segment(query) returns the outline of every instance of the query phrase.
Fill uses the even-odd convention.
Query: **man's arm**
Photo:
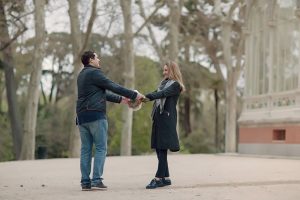
[[[130,90],[115,83],[106,77],[101,71],[97,70],[93,75],[93,81],[97,86],[111,91],[115,93],[133,100],[142,98],[142,96],[140,95],[138,95],[138,93],[132,90]]]
[[[110,92],[107,92],[106,95],[106,100],[110,102],[117,103],[121,103],[122,99],[122,97],[118,95],[114,94]]]
[[[130,100],[129,98],[124,97],[114,94],[110,92],[109,92],[107,93],[106,94],[106,100],[111,102],[116,103],[124,104],[128,105],[128,104]]]

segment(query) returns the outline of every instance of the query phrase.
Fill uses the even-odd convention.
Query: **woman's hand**
[[[146,97],[141,100],[144,104],[145,103],[150,101],[150,99]]]

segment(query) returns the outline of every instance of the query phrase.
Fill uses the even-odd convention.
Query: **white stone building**
[[[245,63],[246,67],[245,76],[245,80],[244,107],[239,122],[239,138],[238,149],[239,153],[275,155],[294,156],[300,156],[300,0],[258,0],[255,4],[251,12],[247,32],[245,47]]]

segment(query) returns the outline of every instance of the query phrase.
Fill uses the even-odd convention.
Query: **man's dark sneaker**
[[[169,178],[165,179],[167,178],[162,178],[162,181],[165,187],[166,186],[171,185],[171,180]]]
[[[99,182],[95,184],[92,183],[91,187],[93,188],[91,189],[107,189],[107,186],[103,184],[102,180],[101,182]]]
[[[82,187],[82,191],[90,191],[91,189],[91,185],[89,184],[82,184],[81,187]]]
[[[163,187],[164,185],[161,179],[158,180],[154,178],[155,179],[152,179],[150,183],[146,186],[146,189],[154,189],[158,187]]]

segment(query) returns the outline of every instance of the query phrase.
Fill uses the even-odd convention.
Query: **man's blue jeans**
[[[106,119],[101,119],[95,121],[86,123],[79,125],[79,128],[81,140],[81,149],[80,162],[81,176],[82,174],[81,180],[81,184],[84,185],[95,184],[99,183],[102,179],[103,170],[106,156],[107,152],[107,134],[108,124]],[[95,146],[94,163],[92,181],[90,179],[91,167],[92,155],[92,151],[93,143]]]

